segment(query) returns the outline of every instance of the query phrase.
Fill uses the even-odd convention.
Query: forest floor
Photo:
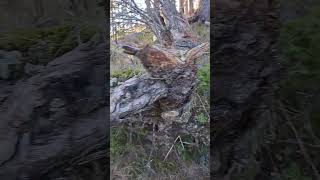
[[[210,118],[208,113],[209,109],[210,65],[209,52],[197,60],[198,64],[198,75],[199,83],[192,101],[192,117],[188,123],[198,127],[207,129],[201,136],[193,133],[177,135],[169,134],[170,138],[177,140],[163,145],[159,145],[151,140],[152,132],[142,127],[134,127],[129,124],[124,124],[120,127],[111,128],[110,158],[111,162],[111,178],[114,179],[210,179],[209,158],[209,144],[196,137],[203,136],[209,137]],[[146,72],[137,58],[123,53],[120,47],[123,43],[137,46],[141,46],[154,43],[151,32],[145,31],[141,32],[133,32],[111,42],[111,56],[110,69],[111,79],[110,86],[116,86],[128,79],[134,76],[138,76]],[[197,23],[192,25],[194,31],[202,42],[208,41],[210,37],[210,31],[209,26]],[[166,137],[157,137],[157,141],[161,141]]]

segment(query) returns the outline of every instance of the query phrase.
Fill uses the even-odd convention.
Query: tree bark
[[[261,139],[265,138],[269,124],[272,120],[272,105],[279,75],[279,64],[277,43],[279,27],[276,2],[273,7],[266,6],[268,0],[261,0],[246,2],[218,0],[216,2],[217,15],[212,23],[212,34],[211,38],[213,46],[213,51],[212,56],[214,57],[212,74],[213,92],[213,99],[214,109],[212,109],[213,121],[211,130],[214,135],[212,141],[213,148],[211,156],[211,170],[213,179],[234,179],[250,172],[253,168],[258,169],[253,176],[254,179],[264,174],[259,170],[263,169],[260,162],[267,157],[257,157],[258,152],[262,149]]]
[[[193,0],[189,0],[189,16],[192,16],[194,12],[194,4]]]
[[[210,10],[210,5],[215,3],[217,1],[211,1],[210,3],[210,0],[201,0],[199,6],[199,7],[195,13],[194,14],[194,15],[189,18],[189,22],[192,23],[199,21],[200,22],[210,21]],[[215,10],[213,9],[211,9],[211,10]]]
[[[204,43],[190,50],[183,56],[179,57],[180,52],[175,52],[179,50],[171,52],[166,49],[151,46],[147,46],[142,49],[140,49],[128,46],[124,46],[125,53],[137,56],[151,76],[145,75],[139,78],[135,77],[126,81],[121,85],[112,90],[110,100],[111,124],[117,124],[134,115],[143,112],[148,112],[143,116],[147,119],[152,120],[153,118],[168,119],[178,119],[185,114],[185,106],[187,106],[196,85],[196,66],[194,61],[210,48],[208,43]],[[161,57],[160,61],[158,61],[157,57]],[[157,117],[153,116],[158,113]],[[172,112],[175,116],[172,117]],[[153,106],[153,108],[148,109]]]
[[[179,0],[179,12],[182,14],[184,14],[184,6],[185,0]]]
[[[184,14],[187,15],[189,11],[188,4],[188,0],[185,0],[184,3]]]

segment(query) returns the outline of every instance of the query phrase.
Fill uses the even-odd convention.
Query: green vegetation
[[[302,144],[309,143],[315,146],[319,146],[320,124],[319,92],[320,88],[320,26],[320,6],[318,5],[312,8],[305,16],[294,20],[284,25],[281,31],[280,42],[282,53],[282,63],[286,71],[286,77],[281,83],[279,94],[290,118],[285,121],[291,121],[293,126],[288,126],[286,122],[282,122],[283,126],[279,126],[277,130],[277,139],[290,139],[294,142],[298,142],[297,136],[302,137]],[[282,167],[281,174],[282,179],[291,180],[306,180],[313,179],[306,174],[316,174],[311,168],[311,163],[315,164],[319,172],[319,166],[320,160],[318,154],[318,150],[309,146],[303,145],[307,154],[312,157],[311,161],[306,159],[297,143],[289,144],[275,144],[272,148],[278,149],[281,153],[281,160],[277,166]],[[281,145],[287,148],[281,148]],[[294,132],[293,128],[297,129]]]
[[[205,124],[209,122],[209,120],[207,116],[202,112],[200,113],[196,116],[197,121],[201,124]]]
[[[36,44],[40,41],[44,41],[48,46],[48,54],[55,57],[63,54],[73,49],[78,45],[77,38],[75,34],[73,25],[63,25],[59,26],[47,28],[24,29],[20,29],[0,34],[0,49],[9,50],[18,50],[24,52],[26,52],[31,46]],[[80,37],[82,42],[86,42],[99,30],[94,26],[82,24],[80,27]]]
[[[116,70],[111,73],[111,77],[113,78],[117,78],[125,80],[129,79],[136,75],[140,75],[144,73],[144,70],[142,69],[135,68],[129,67],[128,69],[118,70]]]
[[[111,139],[110,152],[110,156],[113,157],[119,157],[125,151],[126,147],[127,134],[126,133],[123,129],[111,129]]]
[[[287,48],[283,48],[283,52],[285,64],[288,68],[289,76],[290,81],[287,81],[286,87],[287,89],[304,90],[313,91],[318,89],[319,87],[318,83],[320,79],[320,70],[319,72],[320,64],[319,58],[320,56],[320,48],[319,44],[320,38],[320,22],[318,18],[312,15],[297,20],[289,23],[288,25],[284,27],[282,34],[282,46]]]
[[[118,30],[116,34],[112,35],[111,34],[111,39],[114,40],[121,40],[126,39],[126,38],[134,33],[135,33],[135,40],[139,41],[139,43],[147,44],[151,44],[154,43],[153,37],[153,33],[149,30],[148,29],[144,29],[142,30],[140,29],[136,31]],[[130,39],[129,40],[130,42]]]
[[[153,144],[148,140],[147,131],[143,129],[136,129],[133,131],[126,127],[121,127],[112,129],[111,130],[111,144],[110,149],[111,165],[111,169],[114,178],[119,177],[129,176],[134,179],[148,179],[156,174],[160,175],[159,177],[165,178],[174,177],[181,177],[188,172],[185,168],[195,163],[200,163],[201,159],[206,158],[205,162],[208,163],[209,148],[203,145],[197,146],[185,144],[182,148],[181,143],[177,142],[173,151],[166,161],[164,161],[164,157],[168,151],[168,147],[164,146],[159,146],[158,148],[154,149],[152,154],[150,154]],[[193,137],[190,135],[186,135],[180,138],[185,142],[193,142]],[[179,158],[176,160],[175,149]],[[208,164],[203,164],[204,168],[208,166]]]
[[[199,81],[200,81],[198,86],[198,90],[201,95],[209,95],[210,87],[210,65],[208,64],[204,64],[206,65],[202,65],[204,66],[198,70],[198,75],[197,73],[198,77]]]
[[[320,130],[320,112],[318,106],[315,105],[319,99],[317,95],[320,89],[320,43],[320,20],[319,22],[320,14],[320,8],[317,7],[304,17],[289,23],[283,29],[281,35],[281,41],[283,49],[284,65],[287,67],[288,77],[283,83],[281,89],[281,94],[294,109],[300,110],[305,109],[308,107],[313,125],[312,127],[316,128],[315,132]]]

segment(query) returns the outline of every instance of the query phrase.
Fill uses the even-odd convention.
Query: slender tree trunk
[[[215,4],[217,2],[215,1],[205,0],[201,0],[199,4],[199,6],[197,10],[191,18],[189,18],[189,22],[192,23],[199,21],[201,22],[210,21],[210,10],[213,11],[215,11],[215,9],[210,9],[211,4]]]
[[[189,16],[192,16],[194,12],[194,4],[193,0],[189,0]]]
[[[185,0],[184,3],[184,14],[187,15],[189,11],[188,8],[188,0]]]
[[[184,14],[184,6],[185,0],[179,0],[179,12],[182,14]]]

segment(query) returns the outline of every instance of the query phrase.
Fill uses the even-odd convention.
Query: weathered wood
[[[134,77],[128,80],[122,85],[119,86],[112,90],[110,98],[110,102],[111,122],[117,121],[121,122],[121,118],[123,118],[131,114],[135,114],[146,108],[150,106],[158,100],[166,96],[168,92],[166,85],[162,82],[149,79],[145,76],[143,76],[140,78]]]
[[[184,107],[189,103],[196,84],[196,78],[197,68],[194,62],[196,58],[200,57],[203,53],[209,49],[209,43],[204,43],[182,54],[178,50],[174,49],[175,53],[172,50],[155,46],[148,45],[141,49],[129,46],[123,46],[124,52],[138,57],[148,72],[150,76],[146,75],[139,77],[134,77],[126,81],[121,85],[112,90],[110,98],[110,102],[111,122],[121,122],[123,118],[142,112],[157,103],[157,108],[151,110],[157,112],[162,119],[172,118],[172,114],[178,118],[184,114]]]

